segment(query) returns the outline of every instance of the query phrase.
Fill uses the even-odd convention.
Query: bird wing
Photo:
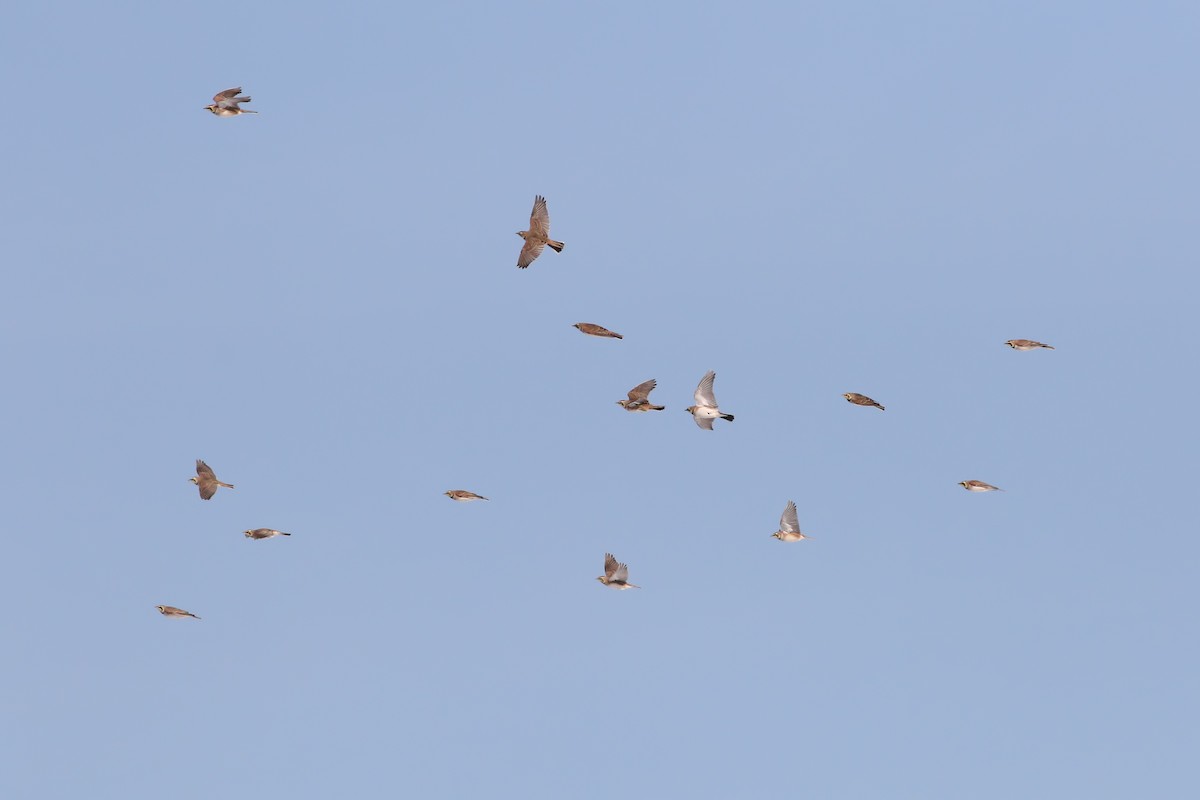
[[[696,405],[701,406],[709,406],[714,408],[718,406],[715,396],[713,387],[715,378],[715,371],[708,371],[700,382],[694,394]]]
[[[644,402],[648,401],[649,394],[656,386],[656,379],[650,379],[636,386],[628,392],[628,397],[631,402]]]
[[[543,238],[548,237],[550,223],[547,205],[544,196],[536,196],[530,219],[529,233],[538,235]]]
[[[697,425],[703,429],[712,431],[714,418],[701,417],[692,414]]]
[[[196,463],[196,474],[202,478],[209,477],[215,479],[215,472],[203,461],[197,458]]]
[[[606,552],[605,559],[605,564],[604,569],[606,578],[612,580],[614,577],[623,567],[615,558],[612,554]]]
[[[531,237],[525,241],[524,245],[520,252],[517,265],[520,268],[526,268],[541,255],[545,247],[545,243],[537,241]]]
[[[211,472],[207,475],[201,475],[198,479],[197,484],[200,496],[204,500],[209,500],[214,496],[218,485],[216,480],[211,476]]]
[[[795,533],[799,533],[800,529],[798,524],[797,507],[793,501],[789,501],[782,515],[780,522],[780,529],[785,532]]]
[[[213,100],[218,105],[233,98],[242,91],[241,87],[232,88],[224,90],[214,95]]]

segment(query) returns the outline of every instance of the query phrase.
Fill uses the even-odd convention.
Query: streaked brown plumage
[[[1023,351],[1028,351],[1040,348],[1049,349],[1056,349],[1050,345],[1027,339],[1013,339],[1004,342],[1014,350]]]
[[[213,471],[204,461],[197,459],[196,464],[197,477],[190,478],[189,481],[197,485],[201,499],[208,500],[212,498],[216,492],[218,487],[235,488],[232,484],[225,483],[218,480]]]
[[[963,486],[967,491],[974,492],[1005,491],[982,481],[976,480],[960,481],[958,485]]]
[[[628,392],[628,399],[615,401],[626,410],[632,412],[660,411],[665,410],[665,406],[655,405],[649,402],[649,394],[656,386],[656,379],[651,379],[636,386]]]
[[[573,325],[582,333],[592,336],[607,338],[623,339],[622,335],[609,330],[601,326],[590,323],[577,323]]]
[[[596,578],[599,582],[611,588],[621,590],[641,587],[628,582],[628,568],[626,564],[618,562],[612,554],[606,552],[605,559],[605,574]]]
[[[862,406],[872,406],[884,411],[884,407],[869,397],[861,394],[851,392],[842,394],[844,398],[851,403]]]
[[[262,528],[258,529],[245,530],[244,535],[248,538],[258,540],[276,537],[277,536],[289,536],[292,534],[272,529]]]
[[[557,252],[561,252],[565,244],[549,238],[549,216],[545,198],[539,195],[535,199],[528,230],[516,232],[526,241],[519,255],[517,266],[521,268],[526,268],[536,259],[540,256],[544,249],[548,245]]]
[[[479,500],[487,500],[489,499],[466,490],[450,490],[443,493],[451,499],[458,502],[467,502]]]
[[[213,98],[214,103],[204,107],[216,116],[226,117],[249,113],[259,113],[252,110],[240,108],[239,104],[251,102],[251,98],[247,96],[237,96],[241,91],[240,87],[225,90],[216,94]]]
[[[158,605],[156,607],[162,615],[173,618],[191,617],[200,620],[198,616],[179,608],[167,605]]]

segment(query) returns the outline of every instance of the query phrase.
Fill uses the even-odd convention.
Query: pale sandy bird
[[[539,195],[535,199],[528,230],[516,232],[526,241],[519,255],[517,267],[526,268],[536,259],[540,256],[547,244],[558,253],[564,249],[564,243],[549,239],[549,216],[545,198]]]
[[[622,590],[641,587],[628,582],[628,568],[626,564],[618,562],[612,554],[606,553],[605,558],[605,574],[596,578],[599,582],[611,588]]]
[[[272,538],[278,536],[289,536],[292,534],[272,529],[262,528],[258,529],[246,530],[243,534],[248,538],[258,540]]]
[[[1014,350],[1023,351],[1028,351],[1040,348],[1055,350],[1053,346],[1035,341],[1026,339],[1013,339],[1004,342]]]
[[[216,492],[218,487],[235,488],[233,485],[219,481],[212,470],[204,461],[197,459],[196,464],[197,477],[193,477],[188,480],[197,485],[201,499],[208,500],[212,498]]]
[[[978,492],[1003,491],[1003,490],[982,481],[976,480],[960,481],[958,485],[963,486],[968,492]]]
[[[467,502],[481,500],[489,500],[487,498],[466,490],[450,490],[443,493],[455,502]]]
[[[629,412],[665,411],[665,406],[653,405],[649,400],[649,394],[656,386],[656,379],[651,379],[636,386],[628,392],[628,399],[615,402]]]
[[[171,606],[165,605],[156,606],[162,615],[171,618],[176,618],[191,617],[199,620],[199,617],[185,610]]]
[[[872,406],[884,411],[884,407],[869,397],[861,394],[851,392],[842,394],[844,398],[851,403],[862,406]]]
[[[700,382],[694,394],[695,405],[686,409],[693,417],[697,425],[703,429],[713,430],[713,421],[717,418],[721,418],[731,422],[735,419],[733,414],[725,414],[720,411],[715,396],[713,386],[715,378],[715,371],[708,371]]]
[[[238,96],[241,91],[240,87],[221,91],[212,98],[214,102],[204,108],[215,115],[222,117],[228,117],[248,113],[259,113],[252,110],[240,108],[239,104],[251,102],[251,98],[247,96]]]
[[[772,534],[773,537],[785,542],[793,542],[813,538],[801,532],[798,522],[797,507],[793,501],[789,501],[781,517],[780,524],[780,530]]]
[[[588,323],[577,323],[573,326],[583,333],[592,336],[607,338],[623,339],[622,335],[609,330],[599,325]]]

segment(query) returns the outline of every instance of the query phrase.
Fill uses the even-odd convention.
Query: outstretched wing
[[[630,402],[640,403],[648,401],[650,392],[656,387],[656,379],[650,379],[636,386],[628,392],[628,397]]]
[[[697,425],[703,429],[712,431],[714,418],[700,417],[693,414],[694,419]]]
[[[624,568],[624,565],[620,564],[611,553],[605,553],[605,564],[604,568],[605,576],[608,580],[613,580],[615,575]]]
[[[715,371],[708,371],[700,382],[694,394],[696,405],[701,406],[718,407],[714,392]],[[711,430],[711,419],[708,426]]]
[[[797,513],[797,507],[793,501],[789,501],[784,511],[780,521],[780,530],[785,532],[796,533],[800,532]]]
[[[544,196],[536,196],[530,219],[529,233],[542,238],[547,238],[549,233],[549,226],[550,222],[547,205]]]
[[[526,268],[541,255],[545,247],[545,243],[530,238],[526,240],[524,245],[520,252],[517,264],[518,268]]]
[[[196,463],[196,469],[197,475],[201,478],[211,478],[215,480],[215,472],[203,461],[197,458]]]

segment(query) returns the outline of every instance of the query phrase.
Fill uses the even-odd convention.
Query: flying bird
[[[197,477],[193,477],[188,480],[197,485],[201,499],[208,500],[212,498],[216,492],[218,487],[235,488],[233,485],[219,481],[212,470],[204,461],[197,459],[196,464]]]
[[[588,323],[576,323],[573,326],[583,333],[592,336],[606,338],[624,339],[622,335],[609,330],[599,325]]]
[[[780,524],[780,530],[772,534],[773,537],[785,542],[793,542],[813,538],[802,533],[799,528],[796,505],[793,501],[789,501],[781,517]]]
[[[618,562],[612,554],[606,552],[605,559],[605,574],[596,578],[599,582],[611,588],[622,590],[641,587],[628,582],[628,569],[626,564]]]
[[[862,406],[873,406],[883,411],[884,407],[869,397],[861,394],[851,392],[842,394],[844,398],[851,403]]]
[[[248,538],[258,540],[272,538],[278,536],[289,536],[292,534],[272,529],[262,528],[258,529],[246,530],[243,534]]]
[[[171,618],[176,618],[191,617],[199,620],[200,618],[192,613],[179,608],[167,605],[158,605],[156,607],[162,615]]]
[[[251,102],[251,98],[247,96],[238,96],[241,91],[240,87],[225,90],[216,94],[213,98],[213,103],[203,108],[218,116],[227,117],[250,113],[259,113],[252,110],[240,108],[239,104]]]
[[[443,493],[454,501],[461,502],[467,502],[479,500],[488,500],[488,498],[481,496],[469,491],[463,490],[450,490]]]
[[[958,485],[963,486],[968,492],[979,492],[1004,491],[983,481],[975,480],[960,481]]]
[[[1026,339],[1013,339],[1004,342],[1014,350],[1023,351],[1028,351],[1040,348],[1055,350],[1053,346],[1035,341]]]
[[[517,265],[520,268],[526,268],[541,255],[547,244],[558,253],[564,249],[564,243],[549,239],[549,216],[545,198],[539,195],[535,199],[528,230],[516,232],[526,241],[520,252]]]
[[[665,410],[665,406],[655,405],[649,402],[649,394],[656,386],[656,379],[651,379],[636,386],[628,392],[628,399],[615,401],[619,405],[627,411],[634,412],[658,411]]]
[[[697,425],[703,429],[713,430],[713,421],[718,417],[732,422],[735,415],[722,413],[718,407],[713,388],[715,377],[715,371],[710,371],[705,374],[694,393],[695,405],[686,409],[693,417]]]

